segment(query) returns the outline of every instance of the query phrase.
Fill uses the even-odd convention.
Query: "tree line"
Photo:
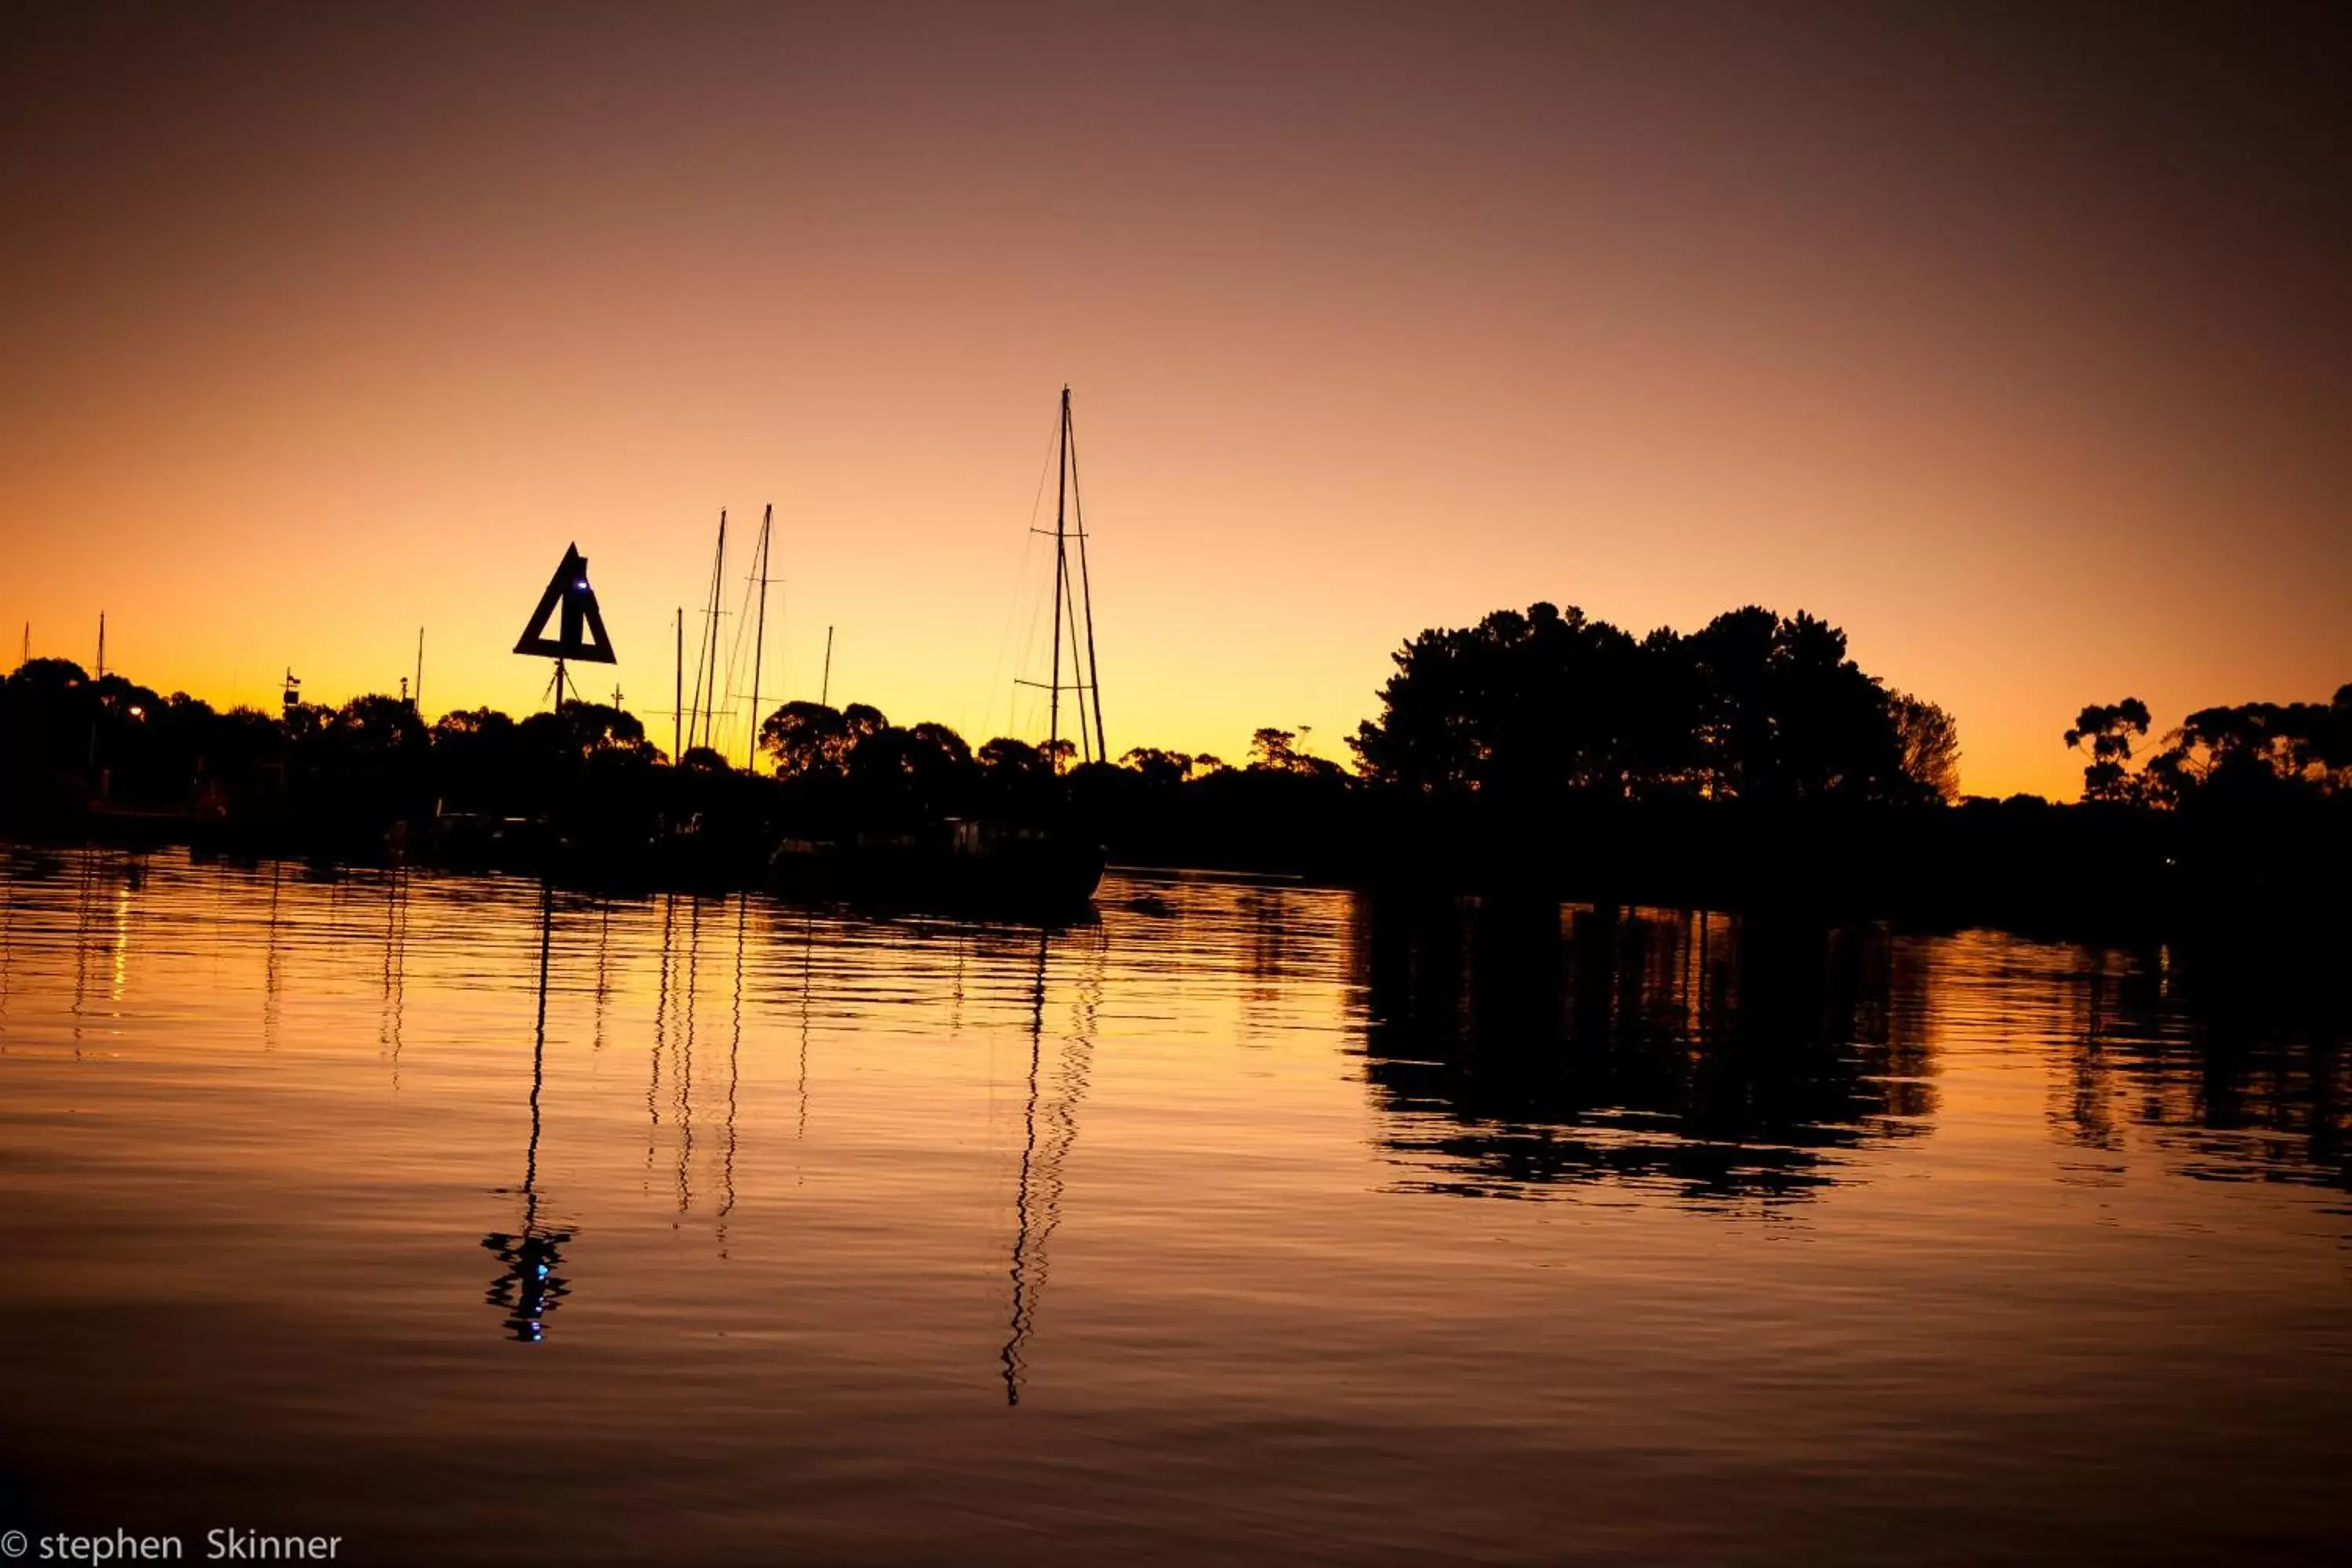
[[[2137,697],[2084,707],[2063,736],[2064,743],[2087,754],[2083,795],[2084,802],[2168,807],[2228,804],[2260,805],[2352,795],[2352,682],[2338,688],[2329,704],[2255,702],[2199,709],[2159,740],[2158,750],[2133,767],[2135,742],[2149,734],[2153,719],[2146,703]]]
[[[976,744],[940,721],[896,722],[872,705],[784,701],[762,719],[751,773],[706,748],[670,759],[625,709],[583,701],[519,718],[481,707],[426,718],[404,699],[369,693],[337,706],[291,701],[275,712],[215,707],[58,659],[31,659],[0,682],[0,829],[69,832],[100,816],[174,815],[252,827],[255,838],[325,853],[365,854],[393,835],[467,816],[556,823],[571,839],[613,852],[688,832],[753,863],[782,835],[844,838],[961,816],[1050,820],[1100,837],[1121,860],[1301,869],[1361,879],[1414,863],[1427,869],[1561,864],[1643,888],[1685,863],[1685,894],[1706,894],[1711,865],[1749,864],[1755,880],[1804,880],[1816,866],[1896,864],[1924,843],[1972,846],[1945,856],[1954,878],[1995,840],[2017,847],[2018,868],[2067,854],[2048,826],[1958,809],[1959,736],[1948,713],[1861,668],[1840,628],[1811,616],[1742,606],[1692,630],[1633,634],[1573,608],[1540,604],[1418,634],[1396,650],[1374,714],[1347,738],[1348,763],[1312,753],[1300,729],[1260,727],[1241,760],[1141,745],[1110,762],[1077,760],[1071,748],[999,735]],[[2151,821],[2191,805],[2281,806],[2352,798],[2352,686],[2326,703],[2256,703],[2200,710],[2139,757],[2153,721],[2137,699],[2084,708],[2063,741],[2085,752],[2084,800]],[[2178,846],[2137,829],[2098,855],[2162,864]],[[1889,822],[1962,824],[1915,829],[1899,854],[1870,837]]]

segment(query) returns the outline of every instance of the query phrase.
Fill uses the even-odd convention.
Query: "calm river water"
[[[32,1531],[177,1531],[199,1561],[209,1528],[341,1535],[341,1562],[1710,1561],[1729,1563],[2301,1561],[2352,1548],[2352,1204],[2347,1201],[2352,1063],[2315,1017],[2173,960],[2003,937],[1792,929],[1682,911],[1386,907],[1339,892],[1179,878],[1113,877],[1097,923],[1058,931],[812,914],[753,899],[600,900],[509,879],[192,865],[184,857],[0,850],[0,1521]]]

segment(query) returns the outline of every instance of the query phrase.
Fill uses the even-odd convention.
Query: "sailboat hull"
[[[779,896],[800,901],[846,903],[861,907],[1041,917],[1066,916],[1087,910],[1104,872],[1106,855],[1101,845],[1074,842],[1062,836],[1034,831],[1011,834],[977,834],[971,823],[950,823],[946,831],[862,836],[854,843],[841,844],[786,840],[771,860],[770,883]]]

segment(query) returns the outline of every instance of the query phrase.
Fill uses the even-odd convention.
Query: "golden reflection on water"
[[[751,897],[607,899],[506,880],[0,849],[0,1339],[9,1399],[0,1503],[90,1526],[326,1528],[354,1539],[359,1562],[498,1558],[527,1529],[580,1559],[1094,1560],[1105,1555],[1966,1561],[2297,1557],[2338,1542],[2350,1373],[2346,1061],[2331,989],[2201,967],[2174,954],[1640,910],[1411,903],[1203,879],[1113,879],[1097,921],[1056,931],[811,912]]]

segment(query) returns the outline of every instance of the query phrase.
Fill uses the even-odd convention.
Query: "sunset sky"
[[[779,515],[768,689],[814,697],[827,625],[839,628],[833,694],[986,735],[1035,724],[1011,681],[1041,675],[1034,605],[1047,579],[1029,529],[1063,383],[1075,389],[1110,742],[1242,752],[1255,725],[1304,726],[1335,757],[1412,632],[1549,598],[1641,632],[1753,602],[1838,622],[1864,668],[1956,714],[1969,791],[2074,794],[2081,768],[2058,738],[2083,702],[2141,695],[2164,726],[2210,702],[2325,699],[2352,675],[2352,11],[2281,4],[2195,10],[1895,5],[473,7],[69,7],[11,20],[0,53],[0,657],[92,655],[101,609],[110,667],[217,701],[269,702],[289,665],[319,700],[397,687],[425,626],[426,708],[540,703],[548,667],[508,651],[567,542],[585,552],[622,664],[610,675],[667,746],[674,611],[701,605],[719,507],[742,543],[770,500]]]

